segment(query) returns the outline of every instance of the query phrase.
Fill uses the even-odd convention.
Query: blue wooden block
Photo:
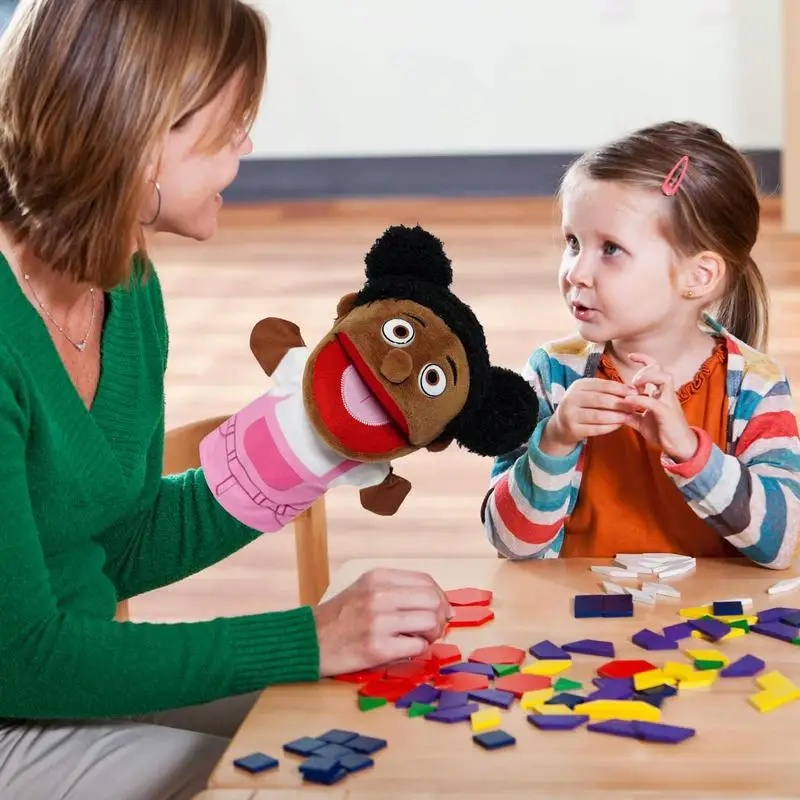
[[[330,743],[319,749],[313,752],[313,756],[338,761],[342,758],[348,755],[352,755],[353,750],[346,746]]]
[[[743,615],[744,611],[742,603],[739,601],[717,601],[712,604],[713,616],[734,616]]]
[[[490,750],[498,749],[516,744],[516,739],[504,731],[500,729],[473,735],[473,740],[478,744],[485,749]]]
[[[589,655],[593,655],[605,658],[614,658],[615,654],[614,646],[612,642],[603,641],[588,639],[583,639],[563,645],[563,649],[570,653]]]
[[[624,737],[629,738],[637,738],[636,724],[633,722],[615,719],[611,719],[589,724],[587,730],[595,732]]]
[[[562,692],[547,700],[545,704],[556,705],[563,705],[572,709],[577,705],[587,702],[586,698],[580,695],[566,692]]]
[[[731,631],[731,627],[727,624],[709,617],[705,617],[693,620],[690,620],[689,623],[692,627],[698,630],[708,637],[713,641],[721,639]]]
[[[365,736],[358,736],[357,739],[348,741],[347,747],[357,752],[370,755],[386,747],[388,742],[382,739]]]
[[[632,595],[626,594],[624,595],[609,595],[603,596],[603,612],[602,616],[605,618],[621,618],[632,617],[634,613],[633,599]]]
[[[306,737],[302,737],[294,740],[283,745],[284,751],[297,755],[304,756],[309,756],[315,751],[320,749],[328,743],[316,738]]]
[[[307,771],[303,773],[303,779],[305,782],[329,786],[337,783],[344,779],[348,774],[347,770],[337,765],[335,770],[331,772],[325,772]]]
[[[574,616],[577,618],[601,618],[603,615],[605,595],[577,595],[574,599]]]
[[[543,640],[529,648],[529,653],[536,658],[542,660],[571,660],[570,654],[565,650],[557,646],[552,642],[548,640]]]
[[[695,730],[691,728],[660,723],[644,722],[634,722],[636,737],[642,741],[677,744],[695,735]]]
[[[445,710],[447,709],[461,707],[469,703],[469,697],[467,692],[463,692],[443,690],[440,695],[437,706],[438,710]]]
[[[755,656],[749,654],[743,656],[722,669],[719,673],[721,677],[752,677],[758,674],[765,669],[765,661]]]
[[[313,755],[298,766],[298,770],[303,774],[312,773],[318,775],[329,774],[333,774],[340,769],[340,765],[337,759],[325,758]]]
[[[374,765],[373,759],[366,755],[358,753],[351,753],[353,754],[343,757],[339,762],[340,766],[345,769],[350,773],[358,772]]]
[[[323,741],[334,744],[343,745],[352,740],[358,737],[359,733],[350,731],[338,729],[331,729],[317,738]]]
[[[279,761],[263,753],[257,752],[244,757],[233,760],[234,766],[252,773],[258,773],[278,767]]]

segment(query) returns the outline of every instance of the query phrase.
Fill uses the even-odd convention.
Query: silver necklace
[[[30,276],[27,272],[22,274],[34,298],[42,310],[48,318],[55,326],[68,342],[80,352],[84,352],[87,346],[88,338],[91,332],[96,312],[96,304],[95,291],[94,287],[90,287],[90,295],[92,303],[92,311],[89,323],[84,337],[80,341],[75,341],[53,317],[39,298],[30,282]]]

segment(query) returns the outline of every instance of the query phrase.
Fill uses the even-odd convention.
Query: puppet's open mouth
[[[408,425],[403,414],[388,392],[376,378],[348,337],[338,333],[318,354],[314,368],[314,400],[322,421],[328,429],[346,448],[355,452],[382,453],[408,446]]]

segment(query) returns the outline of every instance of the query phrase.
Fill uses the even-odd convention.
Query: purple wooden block
[[[780,620],[783,616],[797,612],[800,612],[800,609],[783,607],[776,607],[763,610],[757,613],[758,621],[759,624],[773,622]]]
[[[780,618],[780,620],[782,623],[800,628],[800,611],[796,611],[785,615]]]
[[[513,693],[501,690],[493,689],[471,691],[468,697],[473,700],[506,709],[513,703],[515,697]]]
[[[441,691],[427,684],[421,684],[396,701],[394,705],[398,708],[409,708],[413,703],[430,704],[435,702],[439,697]]]
[[[683,622],[665,627],[662,632],[666,638],[676,642],[691,637],[692,627],[688,622]]]
[[[542,730],[572,730],[586,723],[591,718],[587,715],[574,714],[570,715],[546,715],[532,714],[527,717],[529,723]]]
[[[614,646],[612,642],[589,639],[583,639],[563,645],[563,649],[570,653],[589,655],[593,655],[605,658],[614,658],[615,654]]]
[[[637,734],[634,722],[625,721],[623,720],[614,719],[610,720],[606,720],[588,725],[587,730],[595,732],[604,733],[623,737],[636,738]]]
[[[438,702],[438,710],[445,710],[445,709],[462,707],[468,704],[469,700],[468,693],[464,692],[442,690]]]
[[[542,660],[570,660],[571,658],[568,652],[557,646],[552,642],[548,640],[543,640],[529,648],[529,653],[536,658]]]
[[[652,651],[655,650],[674,650],[678,649],[677,641],[658,634],[646,628],[641,630],[632,636],[632,642],[641,648]]]
[[[636,737],[642,741],[677,744],[695,735],[695,729],[680,726],[668,725],[660,723],[644,722],[633,722],[636,732]]]
[[[720,671],[720,677],[750,677],[754,676],[763,670],[766,666],[764,661],[757,657],[748,654],[733,662]]]
[[[573,613],[576,618],[599,618],[603,616],[605,595],[578,595],[574,597],[574,606]]]
[[[470,673],[485,676],[490,678],[494,678],[495,674],[491,665],[480,663],[462,662],[456,664],[448,665],[443,667],[438,671],[442,674],[463,673]]]
[[[615,678],[595,677],[591,680],[598,688],[609,687],[623,687],[632,690],[634,689],[634,682],[632,677]]]
[[[630,685],[626,685],[622,682],[620,683],[611,683],[602,685],[594,692],[588,695],[585,701],[598,700],[626,700],[632,698],[635,693],[634,688]]]
[[[750,627],[751,632],[759,633],[783,641],[791,643],[796,638],[798,638],[798,632],[797,628],[776,621],[767,623],[758,623]]]
[[[729,633],[732,628],[727,624],[715,619],[705,617],[703,618],[692,620],[688,623],[693,627],[709,637],[713,641],[717,641]]]
[[[448,723],[453,723],[462,722],[470,720],[472,714],[478,711],[480,707],[477,703],[472,703],[463,706],[434,711],[425,715],[426,720]]]

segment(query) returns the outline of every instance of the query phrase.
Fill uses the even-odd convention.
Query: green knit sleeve
[[[182,624],[118,623],[93,610],[72,605],[55,590],[63,585],[58,554],[44,552],[27,475],[26,442],[31,428],[30,395],[16,365],[0,350],[0,508],[3,525],[0,535],[0,718],[84,718],[129,715],[201,703],[227,696],[257,690],[274,683],[315,680],[319,677],[319,654],[313,615],[310,608]],[[174,519],[202,517],[202,493],[191,477],[165,483],[151,517],[157,521],[165,515],[182,535],[197,529],[195,524],[175,524]],[[198,562],[196,552],[185,563]],[[151,530],[164,530],[156,523]]]

